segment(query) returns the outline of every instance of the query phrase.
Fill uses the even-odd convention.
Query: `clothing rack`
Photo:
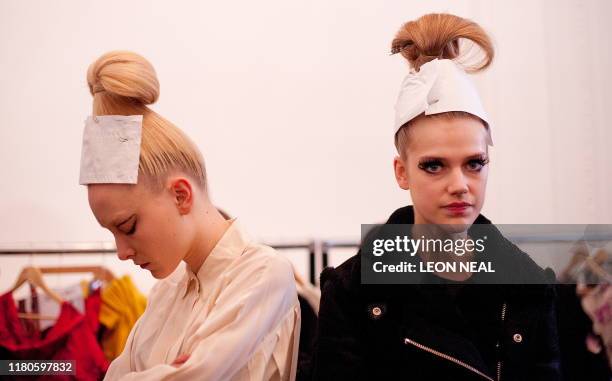
[[[351,240],[309,240],[309,241],[290,243],[265,243],[278,251],[287,250],[304,249],[309,254],[308,271],[309,281],[314,285],[318,284],[317,274],[329,265],[329,260],[332,250],[342,248],[355,249],[355,254],[359,247],[359,242]],[[110,242],[97,242],[95,243],[78,243],[53,247],[4,247],[0,246],[0,256],[5,255],[63,255],[86,254],[115,254],[116,250],[115,245]],[[515,243],[567,242],[574,242],[580,239],[581,237],[569,234],[561,235],[512,235],[510,234],[505,236]],[[612,241],[612,235],[608,234],[600,234],[602,235],[589,236],[589,240],[600,241]],[[322,265],[317,268],[318,263]]]
[[[0,256],[5,255],[76,255],[99,254],[116,254],[116,249],[114,243],[104,242],[98,242],[96,243],[81,243],[61,245],[52,248],[40,246],[24,247],[0,247]],[[272,244],[268,243],[268,245],[279,251],[301,249],[307,250],[309,256],[308,269],[308,275],[309,279],[312,284],[316,284],[316,270],[318,249],[319,245],[314,241],[296,243],[280,243]]]
[[[515,244],[525,243],[562,242],[575,242],[581,239],[581,236],[568,234],[558,235],[529,235],[509,234],[504,236]],[[328,266],[329,262],[330,249],[343,248],[353,248],[357,251],[359,247],[359,243],[355,241],[330,240],[321,241],[321,247],[320,256],[323,270]],[[595,234],[593,235],[589,235],[589,240],[596,241],[605,241],[612,242],[612,234]]]

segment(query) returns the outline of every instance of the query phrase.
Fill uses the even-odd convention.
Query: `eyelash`
[[[135,221],[132,227],[129,232],[126,233],[126,235],[130,235],[134,234],[134,233],[136,229],[136,223]]]
[[[430,174],[437,174],[438,172],[430,170],[432,169],[430,168],[436,166],[441,168],[445,166],[443,164],[440,160],[435,159],[431,160],[427,160],[420,163],[418,165],[419,168]],[[489,163],[489,159],[485,157],[473,159],[468,162],[468,164],[477,164],[481,166],[477,169],[471,169],[476,172],[480,172],[482,168]]]

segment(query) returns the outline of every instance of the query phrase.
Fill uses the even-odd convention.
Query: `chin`
[[[170,275],[170,272],[165,272],[157,270],[151,270],[150,272],[152,276],[156,279],[160,280],[165,278]]]
[[[473,223],[475,219],[470,216],[466,216],[450,217],[446,216],[441,224],[445,225],[444,228],[446,230],[450,233],[460,233],[466,231],[470,228]]]

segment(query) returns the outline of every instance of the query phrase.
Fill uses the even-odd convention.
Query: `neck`
[[[225,220],[215,207],[208,201],[203,211],[199,213],[200,218],[198,218],[195,237],[193,244],[191,248],[184,258],[184,260],[192,271],[197,274],[203,264],[231,224],[231,221]]]
[[[444,230],[441,226],[431,225],[433,224],[420,223],[415,219],[415,223],[412,227],[412,235],[413,239],[418,239],[422,237],[425,239],[433,239],[443,241],[443,242],[449,239],[453,241],[464,240],[469,238],[467,230],[455,231]],[[453,252],[421,250],[417,253],[423,262],[470,262],[473,258],[473,252],[469,251],[460,257]],[[441,278],[456,281],[464,281],[470,278],[472,274],[471,272],[458,272],[454,273],[448,272],[436,272],[432,274]]]
[[[447,229],[443,229],[443,227],[431,224],[421,224],[416,221],[412,228],[412,234],[413,238],[419,238],[423,236],[430,239],[446,239],[457,240],[464,239],[468,238],[468,230],[454,231],[450,231]]]

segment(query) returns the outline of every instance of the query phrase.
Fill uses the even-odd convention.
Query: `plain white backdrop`
[[[88,65],[107,50],[130,49],[148,58],[156,69],[161,85],[161,99],[151,107],[185,131],[199,146],[205,158],[213,201],[239,219],[258,238],[275,243],[312,238],[358,239],[361,224],[383,221],[395,208],[411,203],[408,194],[397,187],[393,175],[393,108],[399,85],[408,68],[401,56],[389,56],[390,41],[403,23],[430,12],[449,12],[476,20],[491,34],[497,51],[492,68],[474,77],[484,103],[494,123],[488,191],[483,213],[496,223],[612,223],[612,162],[610,118],[612,81],[611,2],[606,0],[488,1],[420,1],[292,0],[228,1],[62,1],[0,0],[0,243],[5,246],[41,243],[112,241],[112,235],[99,227],[88,207],[85,187],[78,185],[82,127],[93,103],[84,78]],[[1,259],[0,287],[4,288],[21,266],[20,259]]]

